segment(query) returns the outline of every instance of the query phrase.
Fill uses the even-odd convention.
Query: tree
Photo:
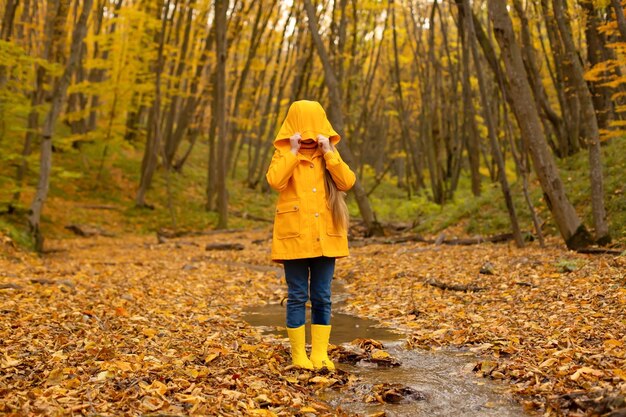
[[[553,0],[554,12],[566,53],[572,69],[571,77],[577,91],[585,125],[583,130],[588,148],[591,190],[592,209],[597,243],[605,244],[611,241],[608,228],[606,211],[604,203],[604,191],[598,122],[591,93],[588,85],[584,78],[584,72],[574,43],[566,14],[564,0]]]
[[[82,43],[87,31],[87,20],[94,0],[84,0],[83,6],[80,17],[73,32],[69,59],[63,73],[54,83],[51,99],[51,104],[42,128],[41,137],[40,172],[36,193],[30,208],[29,225],[36,243],[36,247],[39,252],[43,250],[44,239],[40,229],[41,214],[48,194],[52,161],[52,139],[54,135],[56,122],[60,114],[72,74],[78,63]],[[69,5],[68,0],[60,0],[55,4],[57,13],[53,21],[59,26],[64,22]],[[53,31],[54,35],[49,39],[49,46],[53,45],[63,33],[58,31]],[[54,6],[49,13],[52,14],[55,9]]]
[[[575,250],[589,245],[591,241],[589,233],[579,218],[574,208],[566,196],[565,190],[553,157],[549,150],[534,101],[523,63],[520,49],[516,42],[511,20],[505,4],[499,0],[488,0],[489,15],[492,22],[495,36],[500,48],[512,94],[513,111],[516,117],[523,139],[531,154],[535,171],[540,182],[548,205],[553,215],[557,226],[568,248]]]
[[[226,63],[228,47],[227,46],[226,31],[228,0],[215,0],[214,6],[215,14],[215,21],[214,25],[217,62],[214,91],[215,91],[214,105],[215,113],[213,116],[215,118],[217,130],[217,174],[216,183],[217,187],[218,217],[218,221],[217,228],[226,228],[228,223],[228,194],[226,186],[227,168],[227,139],[228,137],[226,129]]]
[[[495,124],[492,118],[492,113],[487,95],[485,82],[478,50],[475,39],[473,23],[472,19],[464,19],[468,36],[468,40],[474,61],[479,88],[480,95],[483,107],[484,118],[487,124],[488,134],[495,161],[498,167],[498,178],[509,215],[513,236],[518,247],[523,247],[524,245],[508,181],[506,177],[505,161],[497,139],[497,134]],[[471,10],[469,0],[462,0],[462,6],[467,16],[471,15]]]
[[[161,105],[162,101],[161,82],[161,77],[164,65],[164,50],[166,31],[168,23],[169,8],[171,0],[167,0],[164,2],[159,2],[157,9],[157,14],[160,18],[161,22],[161,30],[155,34],[158,46],[158,51],[157,60],[155,64],[155,97],[150,110],[148,121],[149,129],[141,169],[141,177],[139,186],[136,197],[135,204],[139,207],[143,207],[147,206],[145,199],[147,191],[151,184],[153,176],[157,166],[158,157],[161,147],[162,136],[161,123]]]
[[[318,31],[317,19],[314,8],[310,0],[304,0],[304,4],[308,19],[308,23],[312,38],[324,69],[325,83],[330,98],[329,118],[333,126],[341,136],[345,138],[345,128],[342,106],[341,90],[337,79],[333,71],[332,64]],[[364,189],[358,178],[353,188],[354,194],[369,235],[382,235],[383,231],[381,226],[375,218],[371,205]],[[346,163],[354,168],[354,159],[353,154],[346,140],[341,143],[341,147]]]

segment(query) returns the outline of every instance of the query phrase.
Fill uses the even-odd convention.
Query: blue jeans
[[[335,258],[323,257],[288,260],[284,261],[285,276],[288,287],[288,294],[286,324],[288,328],[296,328],[305,324],[306,313],[305,306],[309,296],[309,278],[310,276],[311,324],[329,325],[331,313],[331,284],[334,272]]]

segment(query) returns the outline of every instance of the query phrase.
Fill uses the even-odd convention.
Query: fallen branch
[[[31,277],[30,282],[34,284],[47,285],[54,285],[56,282],[53,280],[48,279],[44,278],[32,278]]]
[[[0,284],[0,289],[13,289],[18,290],[22,288],[20,285],[13,283],[4,283]]]
[[[87,209],[102,210],[122,211],[121,207],[110,205],[81,205],[80,207]]]
[[[245,219],[270,223],[273,223],[273,220],[253,215],[247,212],[244,212],[232,211],[228,213],[230,213],[237,217],[239,217]]]
[[[593,248],[587,247],[589,248],[582,248],[577,250],[578,253],[587,254],[605,254],[618,255],[618,256],[626,253],[626,249],[617,249],[597,248]]]
[[[239,243],[210,243],[206,245],[205,250],[209,251],[216,250],[239,250],[239,251],[244,249],[244,245],[243,245]]]
[[[505,233],[488,237],[484,237],[480,236],[473,238],[455,239],[451,239],[449,240],[443,239],[440,244],[453,245],[471,245],[485,243],[487,242],[492,243],[499,243],[509,241],[513,239],[513,233]]]
[[[71,231],[77,235],[85,237],[89,237],[93,236],[100,235],[108,237],[112,237],[115,235],[100,228],[94,226],[75,224],[71,224],[64,227],[66,229]]]
[[[223,229],[203,231],[183,230],[162,229],[157,230],[157,239],[166,238],[174,238],[190,236],[208,236],[218,234],[224,234],[241,232],[245,232],[245,229]]]
[[[487,237],[480,236],[472,238],[444,239],[444,235],[440,235],[437,239],[426,239],[420,235],[415,235],[401,236],[396,238],[378,239],[369,239],[373,243],[392,244],[410,242],[415,242],[439,245],[443,244],[446,245],[471,245],[485,243],[499,243],[509,241],[513,239],[512,233],[505,233]]]
[[[454,284],[448,284],[432,279],[425,281],[425,283],[429,285],[443,290],[447,290],[467,292],[476,292],[485,290],[485,288],[470,284],[466,285]]]

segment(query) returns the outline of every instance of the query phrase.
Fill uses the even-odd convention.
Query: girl
[[[322,107],[318,102],[302,100],[292,104],[274,142],[275,152],[266,176],[269,185],[280,192],[276,209],[272,243],[272,260],[283,263],[288,290],[286,324],[290,343],[293,364],[307,369],[336,368],[327,355],[330,332],[331,300],[331,283],[334,272],[335,258],[348,256],[347,230],[348,226],[348,211],[344,200],[345,192],[351,188],[355,181],[355,175],[341,158],[335,147],[341,138],[330,124]],[[309,297],[310,283],[312,349],[310,359],[306,356],[305,343],[305,305]]]

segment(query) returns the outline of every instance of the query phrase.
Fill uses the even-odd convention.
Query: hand
[[[332,151],[332,148],[328,137],[326,137],[321,134],[317,136],[318,146],[322,149],[323,153],[326,153]]]
[[[297,131],[294,135],[289,138],[291,147],[291,152],[295,155],[296,155],[301,145],[300,143],[302,138],[301,139],[301,134]]]

